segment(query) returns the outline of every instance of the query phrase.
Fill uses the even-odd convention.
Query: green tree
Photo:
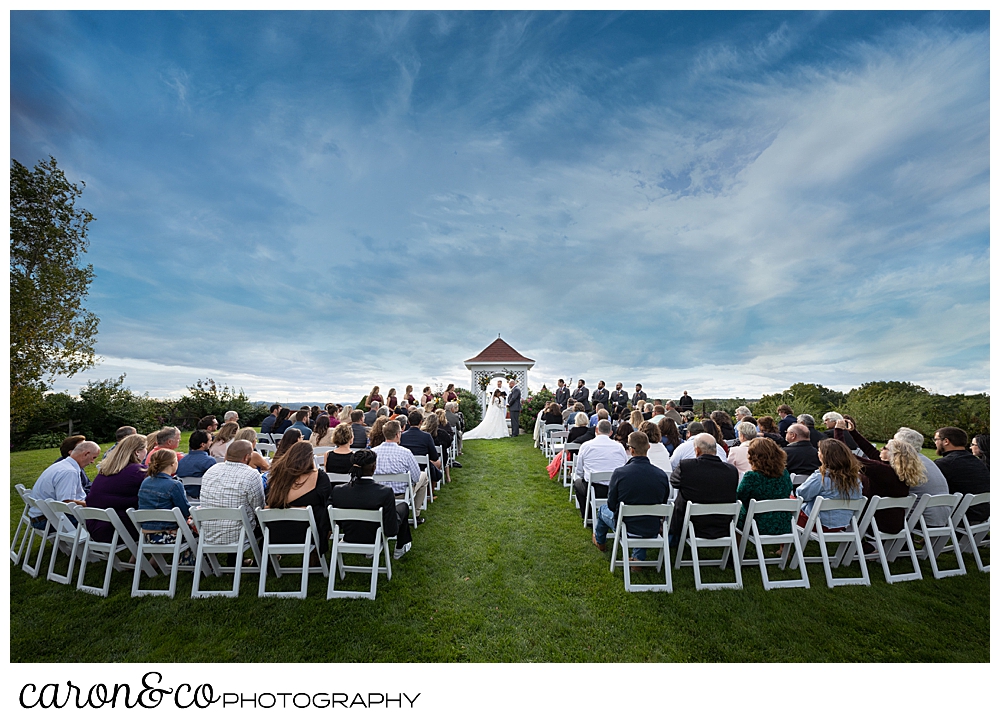
[[[33,406],[41,402],[43,393],[59,374],[70,376],[92,366],[95,361],[94,346],[99,319],[83,307],[94,274],[92,266],[80,264],[88,247],[87,226],[95,217],[75,204],[85,184],[75,185],[68,181],[53,157],[47,161],[40,161],[32,171],[12,158],[11,175],[10,267],[10,383],[11,423],[16,425],[25,419]]]

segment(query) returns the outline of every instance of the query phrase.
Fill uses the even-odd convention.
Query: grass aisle
[[[130,575],[115,573],[107,601],[11,569],[11,661],[422,661],[989,661],[989,576],[973,570],[967,576],[937,581],[930,579],[890,586],[872,566],[873,587],[826,588],[819,566],[810,568],[812,589],[763,591],[756,568],[744,571],[745,590],[695,593],[690,569],[674,575],[674,594],[625,594],[621,574],[608,573],[609,554],[596,551],[565,489],[547,478],[544,458],[523,435],[516,440],[470,441],[453,478],[427,512],[428,523],[415,532],[414,549],[395,565],[392,581],[380,577],[377,600],[325,600],[325,579],[314,575],[308,600],[257,599],[255,575],[245,576],[239,599],[190,600],[191,575],[181,573],[176,600],[129,597]],[[54,454],[48,451],[12,454],[12,482],[30,485]],[[349,585],[365,588],[363,576],[348,576]],[[296,579],[283,579],[286,588],[296,587]],[[12,526],[21,507],[12,510]]]

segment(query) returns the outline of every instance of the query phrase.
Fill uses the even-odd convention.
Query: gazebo
[[[499,376],[514,379],[521,390],[522,398],[526,398],[528,394],[527,373],[533,366],[534,360],[523,356],[501,338],[498,333],[497,338],[476,356],[465,361],[465,366],[471,371],[471,383],[470,390],[478,396],[483,409],[486,409],[488,391],[485,387],[491,379]]]

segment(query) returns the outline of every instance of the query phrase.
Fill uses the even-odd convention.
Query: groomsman
[[[598,382],[598,386],[592,396],[592,401],[593,407],[596,411],[598,404],[603,404],[605,409],[610,409],[609,390],[606,388],[604,380]]]
[[[642,389],[642,385],[637,383],[635,387],[635,392],[632,396],[632,408],[637,409],[642,410],[639,406],[640,402],[645,402],[647,399],[647,395]]]
[[[570,396],[570,392],[563,379],[559,379],[557,389],[555,392],[555,402],[560,405],[562,409],[566,409]]]
[[[618,419],[620,412],[628,406],[629,397],[628,393],[624,391],[622,383],[618,382],[614,391],[610,392],[610,398],[612,415],[614,419]]]
[[[578,380],[578,387],[572,394],[572,399],[583,404],[586,412],[589,416],[591,412],[591,407],[589,398],[590,394],[583,379]]]

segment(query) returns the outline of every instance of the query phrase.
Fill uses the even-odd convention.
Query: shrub
[[[239,413],[240,424],[244,426],[257,426],[269,414],[266,404],[251,404],[247,396],[241,388],[238,392],[224,384],[220,389],[214,380],[209,379],[204,382],[199,379],[195,385],[187,387],[189,393],[177,401],[173,406],[174,417],[170,422],[188,428],[193,428],[199,419],[210,414],[216,416],[221,421],[226,411],[235,411]]]
[[[520,426],[527,432],[533,432],[535,421],[539,412],[547,404],[554,400],[554,394],[547,389],[544,389],[536,393],[532,393],[529,388],[528,394],[523,403],[520,418]]]
[[[479,425],[482,419],[482,409],[480,404],[476,395],[469,391],[463,388],[455,388],[459,398],[459,410],[463,415],[465,422],[465,429],[471,429]]]

